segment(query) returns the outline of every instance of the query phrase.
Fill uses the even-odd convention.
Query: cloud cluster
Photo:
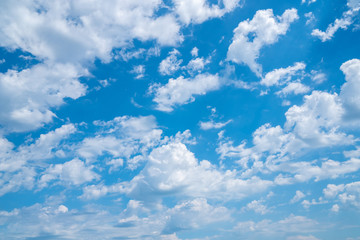
[[[269,124],[266,124],[257,129],[253,134],[252,147],[247,147],[246,141],[235,147],[231,140],[221,137],[217,150],[221,159],[230,158],[235,159],[245,170],[243,174],[248,175],[254,174],[258,171],[285,172],[285,176],[281,174],[274,180],[278,184],[289,184],[300,181],[300,182],[307,181],[313,178],[317,181],[322,179],[331,178],[336,178],[345,174],[357,171],[359,168],[359,160],[355,158],[342,162],[330,160],[323,161],[320,166],[313,165],[311,162],[287,162],[296,159],[309,150],[327,147],[338,146],[347,146],[355,144],[357,140],[351,135],[346,133],[345,130],[349,123],[349,116],[352,121],[358,121],[356,100],[358,96],[356,87],[359,80],[359,60],[353,59],[342,64],[341,69],[344,73],[347,81],[343,84],[340,94],[315,91],[304,97],[304,103],[299,106],[295,105],[289,108],[285,114],[286,120],[283,127],[279,126],[273,127]]]

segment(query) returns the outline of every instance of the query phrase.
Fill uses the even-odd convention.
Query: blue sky
[[[238,0],[119,0],[13,1],[3,0],[0,6],[0,239],[160,239],[164,240],[209,239],[360,240],[360,130],[360,0],[298,0],[294,1]]]

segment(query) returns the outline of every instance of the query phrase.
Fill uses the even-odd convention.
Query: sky
[[[0,5],[0,239],[13,240],[125,239],[196,240],[248,239],[263,240],[360,240],[360,0],[354,0],[120,0],[17,0],[1,0]]]

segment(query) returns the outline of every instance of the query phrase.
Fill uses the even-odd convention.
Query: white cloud
[[[191,60],[186,67],[187,71],[190,73],[199,73],[204,69],[206,65],[210,63],[210,61],[209,59],[205,59],[202,57],[200,58],[196,58]]]
[[[125,161],[121,158],[114,158],[116,159],[112,159],[106,162],[106,165],[110,165],[111,166],[109,170],[109,174],[110,173],[117,170],[121,167],[123,166],[124,162]]]
[[[262,78],[260,83],[263,85],[268,86],[278,85],[282,85],[287,83],[290,82],[293,77],[296,76],[302,75],[302,71],[304,70],[306,66],[303,62],[297,62],[293,65],[295,66],[290,66],[286,68],[282,68],[276,69],[266,74],[264,78]]]
[[[291,184],[297,182],[304,182],[308,181],[313,178],[315,178],[315,181],[318,181],[326,179],[335,179],[346,174],[355,172],[360,169],[360,159],[352,159],[342,162],[331,160],[322,161],[321,166],[314,165],[310,162],[302,162],[288,163],[280,164],[276,170],[291,173],[294,175],[292,176],[286,176],[286,177],[281,174],[277,177],[276,176],[275,182],[281,185],[286,184]]]
[[[324,200],[321,196],[318,200],[314,199],[310,200],[312,201],[307,200],[303,200],[301,204],[302,204],[305,209],[309,209],[311,207],[309,206],[315,205],[319,205],[328,203],[328,201]]]
[[[302,94],[306,93],[310,91],[310,88],[307,86],[299,82],[291,82],[285,87],[281,90],[275,93],[282,96],[286,96],[290,94],[296,94],[294,95]]]
[[[272,10],[268,9],[269,10],[261,10],[257,11],[252,20],[247,20],[240,22],[238,26],[234,31],[234,36],[231,44],[229,47],[227,55],[227,60],[240,64],[246,64],[257,76],[261,77],[262,73],[262,69],[261,65],[257,63],[261,48],[264,46],[272,44],[278,41],[279,36],[285,35],[291,23],[298,19],[297,10],[295,9],[289,9],[284,12],[282,16],[277,16],[275,17]]]
[[[289,130],[291,129],[300,139],[305,140],[309,145],[324,146],[332,146],[336,144],[348,144],[352,142],[352,137],[345,134],[337,130],[342,118],[344,111],[337,95],[335,94],[330,94],[325,92],[313,91],[312,94],[304,97],[304,104],[301,106],[292,106],[285,114],[286,118],[285,129]]]
[[[328,198],[336,198],[343,204],[347,204],[352,205],[358,208],[360,208],[360,182],[351,182],[353,183],[334,185],[336,184],[328,184],[326,188],[323,191],[325,197]]]
[[[360,9],[360,2],[357,0],[348,0],[347,6],[351,9],[343,13],[342,18],[338,19],[336,19],[334,23],[330,24],[327,28],[325,32],[318,29],[314,29],[312,32],[312,35],[319,38],[322,42],[325,42],[333,38],[334,34],[340,29],[342,29],[346,30],[353,22],[354,18],[358,13]]]
[[[224,207],[214,207],[208,204],[207,200],[203,198],[196,198],[196,199],[189,201],[184,202],[175,206],[171,209],[168,210],[169,218],[164,228],[163,233],[168,234],[176,232],[180,230],[184,230],[195,229],[210,223],[228,221],[231,219],[230,215],[230,211]]]
[[[172,75],[179,69],[182,62],[182,61],[180,58],[178,61],[177,56],[181,55],[180,54],[180,52],[178,50],[174,49],[174,50],[170,52],[168,57],[161,61],[159,67],[159,72],[163,75]]]
[[[160,86],[162,85],[156,84],[150,86],[149,91],[150,93],[154,93],[155,96],[153,100],[157,105],[156,108],[158,110],[167,112],[171,112],[175,106],[189,103],[195,101],[194,95],[205,95],[207,92],[212,91],[219,89],[221,85],[218,75],[204,74],[198,74],[194,78],[188,79],[181,76],[176,79],[171,78],[166,85]]]
[[[346,82],[341,87],[340,97],[346,110],[345,117],[350,120],[359,119],[360,117],[360,79],[360,59],[352,59],[342,64],[340,68],[345,75]]]
[[[323,83],[323,82],[327,80],[327,76],[323,73],[318,71],[312,70],[311,73],[311,79],[317,84]]]
[[[87,206],[80,210],[74,209],[69,209],[65,206],[61,204],[38,204],[7,212],[0,217],[0,221],[6,230],[2,231],[2,237],[9,239],[19,238],[52,239],[114,239],[118,238],[147,239],[177,239],[165,235],[161,237],[161,232],[164,227],[166,215],[157,214],[142,218],[135,216],[126,216],[126,211],[115,214],[98,205]]]
[[[55,115],[51,110],[51,108],[59,106],[63,104],[65,98],[77,99],[85,94],[87,88],[77,79],[82,75],[87,73],[83,71],[79,72],[79,70],[76,66],[69,64],[58,64],[54,65],[42,64],[38,64],[29,69],[25,69],[21,71],[9,70],[5,73],[0,73],[0,102],[7,102],[0,107],[0,124],[6,127],[7,131],[26,131],[36,129],[46,123],[50,122]]]
[[[272,185],[272,181],[268,181],[255,177],[244,179],[238,178],[235,170],[231,171],[229,170],[224,172],[218,169],[209,162],[205,160],[198,162],[193,153],[188,150],[184,144],[175,142],[156,148],[150,153],[148,161],[144,169],[128,183],[123,183],[124,188],[123,191],[128,195],[136,199],[147,199],[148,202],[153,198],[155,199],[160,196],[164,196],[169,194],[177,196],[203,197],[226,200],[229,199],[240,199],[255,193],[261,192],[267,189]]]
[[[297,189],[295,196],[291,199],[290,203],[295,203],[299,201],[305,197],[305,194],[298,190]]]
[[[140,163],[143,155],[146,155],[148,150],[155,146],[160,142],[162,135],[162,130],[158,128],[155,117],[151,116],[142,116],[138,117],[122,116],[106,122],[104,121],[95,121],[93,125],[100,127],[100,131],[93,137],[88,137],[82,140],[77,149],[77,153],[79,157],[85,158],[87,162],[97,161],[99,157],[109,154],[111,159],[107,160],[107,164],[111,166],[109,171],[113,171],[119,168],[122,164],[123,158],[130,169],[136,169]]]
[[[51,165],[44,173],[39,180],[39,184],[40,188],[46,187],[49,182],[56,180],[60,180],[61,183],[66,184],[71,183],[69,184],[79,185],[100,178],[99,175],[92,171],[92,166],[85,166],[84,162],[78,159],[73,159],[73,160],[66,162],[63,164],[59,164]]]
[[[301,4],[307,3],[309,5],[312,3],[316,2],[316,0],[301,0]]]
[[[285,113],[286,121],[283,128],[280,126],[273,127],[269,124],[265,124],[257,129],[253,134],[252,147],[246,147],[248,142],[244,141],[236,147],[231,140],[224,138],[219,138],[219,145],[216,150],[222,160],[229,158],[235,159],[237,163],[243,167],[243,176],[251,176],[258,172],[271,172],[278,171],[291,172],[295,176],[284,176],[280,174],[276,179],[276,184],[289,184],[299,181],[305,181],[315,178],[316,181],[328,178],[336,178],[345,174],[350,173],[359,169],[359,162],[356,158],[343,162],[328,160],[323,161],[321,167],[312,165],[310,162],[292,162],[286,163],[290,160],[294,161],[306,151],[323,147],[327,147],[354,144],[354,137],[339,130],[342,123],[342,117],[344,112],[339,97],[335,94],[326,93],[326,92],[313,91],[312,94],[304,97],[304,103],[299,106],[294,105]]]
[[[202,130],[219,129],[224,127],[228,124],[232,122],[232,120],[229,120],[225,122],[215,122],[212,120],[208,121],[205,122],[201,121],[199,122],[200,126],[200,127]]]
[[[270,234],[297,233],[308,233],[314,231],[319,231],[319,223],[311,219],[301,216],[290,215],[290,216],[282,220],[275,222],[271,220],[264,220],[257,222],[250,221],[238,223],[235,229],[245,232],[256,232],[262,235],[265,234]]]
[[[191,50],[191,54],[193,57],[197,57],[198,55],[198,51],[200,50],[196,47],[195,47]]]
[[[307,12],[309,13],[305,13],[304,15],[307,19],[306,21],[306,25],[308,25],[314,22],[315,20],[316,22],[315,14],[314,16],[313,12]]]
[[[337,212],[335,213],[339,212],[340,208],[338,204],[334,204],[331,209],[332,212]]]
[[[299,235],[295,236],[291,236],[286,238],[286,240],[319,240],[319,239],[311,235],[306,235],[308,236],[302,235]]]
[[[262,205],[263,201],[259,200],[254,200],[248,204],[242,209],[251,210],[259,214],[263,215],[270,212],[270,210],[266,207],[268,206]]]
[[[145,72],[145,66],[143,65],[136,65],[138,66],[134,66],[132,71],[130,72],[136,75],[135,77],[136,79],[140,79],[144,77],[145,75],[144,76]]]
[[[145,1],[121,1],[115,0],[104,3],[93,1],[76,0],[63,3],[56,1],[52,2],[42,1],[22,1],[15,4],[10,1],[3,2],[1,10],[1,30],[0,37],[3,46],[13,48],[19,48],[43,59],[65,62],[76,62],[86,60],[92,61],[96,56],[105,61],[109,61],[112,48],[126,46],[134,37],[143,41],[154,40],[164,45],[173,45],[183,40],[179,32],[180,26],[171,14],[156,17],[156,12],[162,2],[157,0]]]
[[[0,196],[1,196],[9,192],[16,192],[22,188],[29,189],[33,188],[38,168],[46,166],[45,160],[49,159],[55,156],[58,149],[60,149],[62,141],[67,138],[77,130],[73,124],[68,124],[46,134],[42,134],[34,143],[30,144],[26,143],[14,149],[14,144],[13,144],[5,139],[0,139],[0,143],[5,143],[0,148],[0,173],[1,177],[0,182]]]
[[[173,0],[175,7],[175,11],[178,15],[180,20],[185,24],[196,23],[201,23],[211,18],[220,17],[227,13],[232,11],[239,6],[240,0],[224,0],[220,1],[224,6],[222,9],[219,5],[213,4],[209,5],[208,0]]]
[[[358,0],[348,0],[347,2],[347,6],[353,9],[360,8],[360,1]]]

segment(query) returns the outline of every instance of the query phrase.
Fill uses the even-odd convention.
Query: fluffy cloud
[[[204,69],[206,65],[210,63],[210,60],[208,59],[204,59],[203,57],[199,58],[192,59],[188,64],[186,67],[187,70],[190,74],[195,73],[199,73]]]
[[[179,32],[180,27],[172,15],[156,16],[155,11],[161,7],[161,1],[155,0],[145,2],[139,1],[121,1],[115,0],[104,3],[96,1],[68,1],[64,3],[60,1],[49,2],[45,1],[22,1],[15,4],[10,1],[3,1],[1,9],[1,30],[0,37],[2,46],[13,48],[19,48],[41,58],[65,62],[76,62],[86,60],[91,60],[98,57],[105,61],[109,61],[112,48],[126,46],[132,39],[137,38],[143,41],[155,39],[161,44],[172,45],[183,39]]]
[[[168,195],[215,198],[228,199],[240,199],[245,197],[265,190],[271,186],[272,182],[255,177],[247,179],[241,179],[237,177],[236,171],[221,171],[205,160],[198,162],[193,153],[188,150],[184,144],[180,143],[169,143],[153,150],[149,155],[149,159],[144,169],[128,183],[124,183],[124,191],[128,195],[137,199],[145,199],[149,200],[153,197]]]
[[[51,110],[52,107],[56,107],[62,105],[66,98],[76,99],[82,96],[86,93],[86,87],[77,79],[82,75],[87,74],[84,70],[79,72],[79,70],[75,65],[69,64],[38,64],[29,69],[25,69],[21,71],[9,70],[5,73],[0,73],[0,102],[8,102],[0,107],[0,125],[4,126],[7,131],[14,131],[18,132],[32,130],[42,126],[44,124],[50,122],[55,115]]]
[[[342,18],[338,19],[336,19],[334,23],[330,24],[327,28],[325,32],[318,29],[314,29],[312,32],[312,35],[319,38],[322,42],[325,42],[333,38],[334,34],[340,29],[342,29],[346,30],[353,22],[354,17],[357,15],[360,9],[360,2],[357,0],[348,0],[347,6],[351,9],[345,12],[344,11]]]
[[[344,106],[346,110],[345,117],[350,120],[359,119],[360,117],[360,79],[360,59],[352,59],[342,64],[340,69],[342,70],[345,75],[346,82],[341,87],[340,97]]]
[[[298,62],[293,65],[295,66],[290,66],[286,68],[282,68],[276,69],[266,74],[264,78],[261,79],[261,84],[266,86],[281,85],[288,83],[292,78],[292,77],[301,75],[301,72],[305,69],[306,65],[302,62]]]
[[[251,210],[259,214],[263,215],[271,211],[263,204],[263,201],[258,200],[254,200],[248,204],[242,209]]]
[[[39,184],[41,188],[46,186],[50,182],[59,179],[61,183],[79,185],[99,178],[99,175],[92,171],[92,166],[85,166],[84,162],[78,159],[74,159],[70,161],[63,164],[59,164],[51,165],[40,178]]]
[[[305,197],[305,194],[298,190],[297,189],[295,196],[291,199],[290,203],[295,203],[299,201]]]
[[[316,166],[309,162],[301,162],[280,164],[277,168],[278,171],[283,171],[294,175],[290,177],[284,176],[281,173],[275,180],[276,183],[281,185],[286,184],[292,184],[296,182],[303,182],[308,181],[313,178],[315,178],[315,181],[318,181],[326,179],[335,179],[346,174],[351,173],[357,172],[360,168],[360,159],[350,159],[350,160],[342,162],[331,160],[322,161],[321,166]]]
[[[200,74],[190,79],[185,78],[181,76],[175,79],[171,78],[166,85],[162,86],[158,84],[150,85],[149,92],[155,95],[153,101],[157,104],[156,109],[162,111],[169,112],[173,111],[174,106],[186,104],[195,101],[194,95],[205,95],[207,92],[216,90],[220,88],[221,84],[218,75],[204,74]]]
[[[8,212],[0,213],[0,221],[6,230],[2,231],[2,236],[8,239],[22,238],[49,239],[97,239],[95,240],[106,239],[126,238],[156,240],[154,239],[170,239],[160,233],[164,226],[164,217],[160,215],[152,216],[145,218],[139,218],[135,216],[126,216],[125,214],[117,215],[116,216],[107,210],[97,205],[78,210],[69,208],[61,204],[37,204]]]
[[[159,72],[163,75],[171,75],[173,74],[179,69],[182,62],[182,60],[177,58],[180,54],[180,52],[175,49],[174,50],[170,52],[168,57],[161,61],[159,67]]]
[[[257,11],[252,20],[247,20],[240,22],[238,26],[234,31],[234,36],[231,44],[229,47],[227,55],[227,60],[240,64],[246,64],[257,76],[261,77],[262,73],[262,69],[261,65],[257,63],[261,48],[264,46],[272,44],[278,41],[279,36],[285,35],[291,23],[298,19],[297,10],[295,9],[289,9],[284,12],[282,16],[277,16],[275,17],[272,10],[268,9],[269,10],[261,10]]]
[[[209,5],[207,0],[173,0],[175,7],[175,11],[178,15],[180,20],[185,24],[196,23],[201,23],[211,18],[221,17],[228,12],[230,12],[239,6],[240,0],[223,0],[219,1],[223,6],[222,8],[219,3],[218,5],[215,4]]]
[[[299,82],[291,82],[281,90],[275,93],[278,95],[282,96],[286,96],[290,94],[294,94],[296,95],[300,94],[304,94],[310,91],[310,88],[307,86]]]
[[[157,127],[156,119],[152,116],[143,116],[137,117],[121,116],[109,121],[95,121],[94,124],[101,129],[99,130],[94,137],[88,137],[82,140],[77,149],[78,157],[85,158],[87,162],[94,162],[100,157],[107,155],[111,157],[107,162],[113,170],[121,165],[123,157],[126,161],[127,167],[131,169],[137,168],[149,149],[155,146],[160,142],[162,135],[162,130]]]
[[[84,68],[98,58],[105,62],[112,61],[112,49],[128,46],[134,38],[142,41],[155,40],[161,45],[175,45],[183,39],[180,33],[180,25],[172,14],[157,16],[156,11],[163,6],[160,0],[152,0],[145,3],[141,1],[123,1],[115,0],[104,3],[97,1],[69,1],[65,2],[57,1],[50,2],[44,1],[29,1],[21,0],[15,4],[11,1],[2,1],[0,11],[0,46],[10,49],[18,49],[31,54],[43,63],[21,71],[10,70],[6,73],[0,75],[0,101],[10,103],[1,108],[0,123],[8,131],[26,131],[38,128],[44,124],[50,122],[55,115],[50,109],[62,105],[65,98],[77,99],[86,93],[86,87],[77,79],[88,74]]]
[[[203,198],[198,198],[193,200],[184,202],[177,205],[173,208],[168,210],[169,219],[166,224],[164,228],[163,233],[167,234],[175,232],[181,230],[185,230],[198,228],[201,226],[206,225],[210,223],[217,222],[229,221],[231,219],[230,215],[230,211],[224,207],[214,207],[208,204],[207,200]]]
[[[342,118],[344,111],[337,95],[318,91],[313,91],[312,94],[304,97],[304,104],[301,106],[293,106],[285,114],[286,118],[285,129],[290,130],[290,129],[300,138],[306,141],[308,144],[312,144],[318,146],[331,146],[337,144],[348,144],[352,142],[352,138],[337,130]]]
[[[10,192],[18,191],[22,188],[28,189],[32,189],[34,185],[38,170],[46,165],[45,160],[50,159],[57,155],[59,150],[61,149],[61,142],[76,131],[75,125],[68,124],[46,134],[42,134],[35,142],[29,145],[27,144],[22,145],[15,149],[13,144],[4,139],[0,139],[0,143],[4,143],[0,149],[0,173],[1,177],[0,184],[0,196]]]
[[[217,149],[221,159],[230,158],[235,158],[245,171],[243,174],[253,174],[257,171],[289,171],[295,174],[295,181],[306,181],[312,178],[318,180],[326,178],[335,178],[344,174],[358,170],[358,160],[352,159],[342,163],[330,160],[325,161],[321,167],[313,166],[308,162],[302,162],[277,165],[280,163],[295,159],[301,155],[305,151],[318,148],[353,144],[355,140],[353,136],[339,130],[344,112],[341,102],[338,95],[324,92],[313,91],[312,94],[304,97],[304,102],[301,106],[294,105],[285,113],[286,121],[283,128],[280,126],[273,127],[269,124],[266,124],[257,129],[253,134],[253,146],[248,148],[245,141],[235,147],[230,139],[220,138],[219,145]],[[276,179],[278,184],[288,184],[294,181],[293,177],[285,177],[281,175]],[[249,162],[253,163],[249,170]],[[309,172],[307,169],[313,169]]]
[[[336,185],[332,184],[327,185],[327,187],[323,191],[325,197],[329,199],[333,198],[337,198],[342,204],[347,204],[352,205],[358,208],[360,208],[360,203],[359,205],[360,197],[360,182],[352,182],[352,183]]]

